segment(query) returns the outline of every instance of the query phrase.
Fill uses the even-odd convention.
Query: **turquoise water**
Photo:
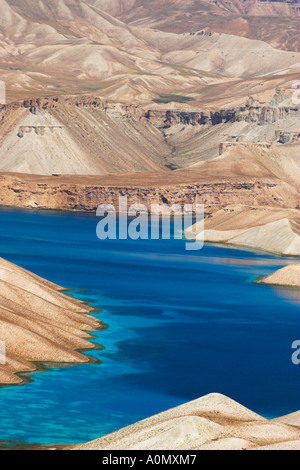
[[[21,387],[0,388],[0,418],[1,440],[22,440],[28,443],[74,443],[90,440],[163,410],[211,392],[223,393],[267,417],[273,417],[294,411],[300,407],[299,388],[299,367],[291,363],[291,343],[299,337],[299,292],[294,289],[255,285],[251,281],[260,275],[266,275],[292,261],[262,253],[206,245],[202,251],[185,252],[183,240],[129,241],[99,241],[96,237],[96,219],[94,215],[0,209],[0,255],[56,283],[76,290],[73,294],[104,310],[96,316],[108,325],[107,329],[97,333],[94,341],[104,346],[104,350],[90,352],[103,363],[51,369],[32,375],[33,382]]]

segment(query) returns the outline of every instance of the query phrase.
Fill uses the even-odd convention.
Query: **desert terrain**
[[[149,24],[159,30],[179,33],[183,32],[196,31],[199,27],[208,28],[216,32],[228,33],[243,37],[263,40],[280,49],[287,50],[299,50],[298,31],[299,4],[298,0],[279,0],[275,1],[259,0],[233,0],[229,2],[225,0],[212,1],[208,0],[188,0],[182,3],[180,0],[172,1],[167,0],[161,1],[134,0],[125,2],[118,0],[114,1],[104,0],[90,0],[90,4],[97,6],[112,14],[128,24],[137,25]]]
[[[0,340],[5,343],[5,364],[0,365],[0,385],[21,384],[29,380],[27,374],[40,369],[43,363],[56,363],[76,364],[89,362],[91,359],[80,351],[93,349],[95,345],[88,340],[92,337],[89,333],[102,327],[101,323],[93,316],[87,315],[94,310],[82,302],[60,292],[63,288],[1,258],[0,263],[0,282],[1,286],[0,307]]]
[[[224,395],[213,393],[193,401],[151,417],[147,419],[91,442],[73,447],[72,450],[300,450],[300,429],[299,412],[273,420],[268,420],[253,412]]]
[[[299,26],[300,0],[281,1],[251,0],[152,0],[0,0],[0,96],[4,97],[0,103],[0,206],[19,208],[93,212],[103,203],[118,205],[119,196],[128,196],[128,204],[141,203],[151,210],[151,204],[205,204],[204,241],[299,258],[300,254],[299,76],[300,58]],[[92,361],[83,351],[94,348],[91,332],[104,327],[92,314],[92,307],[60,292],[62,288],[0,258],[0,337],[6,346],[6,363],[0,366],[1,385],[23,384],[29,379],[27,373],[37,371],[45,363],[77,364]],[[223,395],[211,394],[91,442],[70,448],[82,450],[199,449],[299,450],[299,413],[269,421]],[[257,281],[264,284],[299,287],[299,263],[293,263]],[[185,231],[188,237],[198,232],[196,224]]]
[[[279,49],[275,35],[271,44],[255,33],[251,38],[247,37],[248,26],[244,25],[245,34],[238,36],[226,18],[227,32],[211,29],[207,21],[207,15],[201,15],[201,7],[212,9],[212,17],[219,18],[226,10],[204,0],[193,7],[193,1],[187,3],[178,1],[134,2],[132,13],[138,15],[140,3],[148,4],[154,15],[160,14],[161,8],[169,24],[173,24],[169,9],[176,10],[176,15],[182,16],[182,8],[196,8],[203,19],[181,31],[166,31],[155,28],[148,14],[144,22],[126,22],[109,14],[111,2],[83,1],[50,1],[36,2],[32,0],[1,0],[0,51],[2,60],[0,65],[1,79],[6,85],[7,101],[37,97],[71,94],[96,94],[115,102],[147,104],[171,102],[200,106],[208,97],[212,103],[216,97],[219,107],[224,103],[243,103],[244,98],[251,94],[261,95],[280,86],[289,87],[299,67],[299,57],[293,36],[293,44],[284,50]],[[287,22],[297,21],[298,10],[297,3],[286,8],[286,4],[274,3],[274,16],[270,15],[270,7],[258,2],[267,8],[261,19],[274,26],[274,20],[285,21],[280,10],[284,5]],[[253,17],[256,24],[260,15],[259,11],[257,16]],[[284,34],[289,34],[289,28],[284,28]],[[106,12],[100,8],[106,3]],[[244,2],[238,2],[244,8]],[[130,6],[130,2],[121,3]],[[170,6],[164,9],[166,2]]]
[[[298,2],[275,2],[253,1],[215,2],[141,1],[77,1],[42,2],[1,0],[1,80],[5,83],[7,103],[0,105],[0,160],[1,204],[9,206],[92,211],[101,203],[116,203],[120,194],[127,194],[130,201],[143,203],[150,207],[151,202],[196,202],[205,204],[208,212],[214,213],[232,204],[269,210],[271,219],[275,209],[291,209],[293,216],[268,223],[263,247],[252,225],[248,233],[215,234],[209,221],[207,227],[210,239],[252,246],[278,253],[299,254],[298,243],[292,241],[293,236],[298,237],[299,183],[299,109],[297,83],[300,61],[294,28],[299,16]],[[278,228],[283,233],[281,246],[276,248],[273,233]],[[281,27],[286,20],[288,28]]]
[[[257,280],[256,282],[263,284],[275,285],[282,286],[300,287],[300,263],[294,263],[287,266],[276,271],[270,275]]]
[[[2,205],[30,208],[95,211],[99,204],[110,203],[116,206],[120,195],[127,195],[130,203],[144,203],[150,210],[151,204],[204,203],[207,212],[213,214],[233,205],[240,221],[244,220],[243,233],[237,233],[231,208],[223,213],[228,222],[222,232],[216,233],[212,220],[218,222],[218,216],[206,220],[206,240],[248,246],[276,253],[299,256],[299,108],[292,103],[291,90],[277,89],[266,105],[251,97],[246,99],[244,106],[214,110],[207,108],[192,110],[146,108],[139,105],[113,104],[91,95],[31,99],[2,106],[0,177],[1,189],[0,201]],[[263,217],[259,217],[256,227],[262,227],[270,215],[270,222],[259,235],[243,214],[252,208],[257,215],[262,208]],[[285,217],[274,219],[274,214],[280,214],[288,209]]]
[[[206,218],[205,223],[204,240],[208,242],[222,243],[262,250],[268,252],[288,256],[299,256],[300,250],[299,210],[258,207],[243,206],[239,204],[237,205],[231,205],[214,213]],[[199,232],[196,225],[186,230],[187,235],[192,235]]]

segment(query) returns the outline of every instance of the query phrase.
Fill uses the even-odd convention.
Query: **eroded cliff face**
[[[234,145],[242,152],[245,146],[255,153],[263,147],[270,150],[272,144],[283,149],[287,157],[290,151],[285,144],[296,144],[299,139],[297,124],[299,120],[299,109],[279,89],[269,103],[261,103],[250,97],[242,108],[211,110],[145,109],[140,106],[111,103],[94,96],[81,96],[55,97],[27,100],[0,107],[0,136],[1,148],[0,171],[41,175],[62,174],[100,175],[136,173],[160,171],[168,171],[180,168],[189,168],[193,170],[204,161],[212,160]],[[254,176],[252,171],[247,176]]]
[[[194,126],[209,125],[213,126],[218,124],[230,122],[251,122],[272,123],[282,119],[292,118],[296,119],[300,117],[300,111],[298,105],[292,105],[282,91],[278,90],[270,102],[271,103],[261,103],[250,97],[246,100],[245,106],[215,110],[203,109],[205,110],[171,109],[146,109],[137,105],[124,105],[107,102],[99,97],[86,95],[82,96],[40,98],[11,103],[7,105],[0,105],[0,117],[2,121],[12,112],[17,109],[23,108],[27,109],[34,114],[42,110],[49,110],[58,108],[62,106],[67,106],[83,108],[93,108],[105,111],[108,115],[137,120],[147,120],[157,127],[169,127],[176,124],[190,125]]]
[[[213,211],[231,204],[242,204],[252,206],[267,206],[296,208],[298,204],[298,193],[288,185],[275,178],[266,178],[259,180],[242,178],[229,181],[218,178],[196,182],[199,175],[178,175],[176,180],[169,179],[165,176],[152,174],[153,180],[144,185],[139,183],[138,178],[134,181],[114,181],[114,177],[101,178],[72,176],[72,177],[56,175],[49,177],[33,175],[18,175],[6,173],[8,174],[0,174],[0,204],[6,206],[82,211],[95,211],[100,204],[113,204],[118,211],[119,196],[127,196],[129,205],[138,203],[143,204],[150,210],[153,204],[204,204],[206,211]],[[187,181],[179,184],[180,180]]]
[[[12,112],[15,110],[22,108],[28,109],[30,112],[34,114],[40,110],[44,110],[58,108],[63,105],[67,105],[81,107],[93,107],[99,109],[105,110],[107,106],[105,102],[98,97],[90,96],[77,96],[71,97],[60,96],[56,97],[30,99],[6,104],[0,104],[0,115],[2,120]]]
[[[259,148],[262,149],[269,150],[271,147],[271,143],[265,143],[267,142],[260,143],[256,143],[242,142],[236,141],[238,142],[231,141],[229,142],[224,142],[220,144],[219,151],[219,155],[221,155],[233,147],[242,148],[242,147],[255,150]]]
[[[296,132],[280,131],[280,130],[275,132],[275,136],[278,142],[279,143],[284,144],[291,143],[295,143],[300,141],[300,132]]]
[[[146,111],[145,116],[151,122],[158,127],[166,128],[176,124],[190,125],[194,126],[205,125],[214,126],[220,124],[229,122],[234,123],[234,122],[261,123],[273,123],[279,120],[290,118],[296,119],[300,117],[299,107],[291,104],[287,105],[276,104],[275,102],[268,104],[259,103],[250,98],[246,102],[245,106],[229,109],[221,109],[218,111],[213,111],[205,110],[201,111],[175,110],[150,110]]]
[[[100,98],[89,96],[78,97],[33,99],[0,107],[0,143],[1,147],[0,164],[0,170],[23,173],[52,175],[51,173],[93,175],[103,175],[111,173],[118,173],[166,170],[171,149],[166,142],[162,133],[146,120],[142,121],[142,111],[135,107],[130,110],[114,105],[109,106]]]

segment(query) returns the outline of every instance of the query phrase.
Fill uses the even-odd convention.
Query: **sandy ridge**
[[[294,256],[300,256],[299,215],[299,210],[269,207],[253,207],[238,205],[229,205],[229,206],[216,212],[205,219],[205,228],[203,236],[206,242],[230,244],[248,248],[257,249],[281,255]],[[185,231],[189,237],[194,235],[199,231],[196,224]]]
[[[17,373],[37,370],[37,363],[43,362],[68,363],[88,363],[90,359],[78,350],[94,349],[94,345],[88,340],[92,337],[88,332],[94,331],[101,328],[101,323],[95,318],[88,315],[93,309],[80,301],[60,292],[62,288],[26,270],[0,258],[0,341],[5,344],[6,353],[5,364],[0,365],[0,384],[18,384],[24,381]]]
[[[255,282],[262,284],[276,285],[296,287],[300,287],[300,263],[294,263],[280,269],[276,271],[270,275],[261,279],[259,279]]]
[[[79,450],[222,450],[282,449],[300,449],[300,411],[293,414],[293,425],[285,423],[291,418],[285,416],[279,420],[268,420],[253,412],[231,399],[221,394],[213,393],[146,419],[108,435],[94,441],[76,446],[72,449]]]

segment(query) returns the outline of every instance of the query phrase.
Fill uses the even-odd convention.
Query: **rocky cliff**
[[[229,180],[224,178],[201,178],[201,171],[199,172],[174,172],[172,177],[167,178],[167,174],[149,174],[135,175],[99,177],[67,176],[54,175],[50,177],[46,176],[14,174],[0,174],[0,204],[6,206],[82,211],[95,211],[100,204],[113,204],[117,210],[119,202],[119,196],[127,196],[129,205],[137,203],[144,204],[149,210],[152,204],[204,204],[207,211],[216,210],[229,204],[242,204],[252,206],[268,206],[296,208],[298,203],[298,192],[290,186],[276,178],[263,178],[259,179],[242,177]],[[142,180],[147,181],[143,185]]]
[[[250,123],[273,123],[279,120],[290,118],[298,119],[300,115],[299,107],[290,103],[286,104],[284,98],[276,100],[276,96],[281,94],[279,89],[270,103],[261,103],[256,101],[250,96],[246,101],[245,106],[238,107],[230,109],[221,109],[217,111],[209,110],[190,111],[186,110],[150,110],[145,112],[145,117],[158,127],[169,127],[175,124],[192,125],[192,126],[203,125],[209,125],[213,126],[218,124],[230,122],[240,122],[244,121]]]
[[[0,117],[3,121],[6,116],[15,110],[21,108],[28,109],[31,113],[35,114],[40,111],[60,108],[62,105],[66,106],[82,108],[93,108],[105,111],[108,115],[134,119],[135,120],[147,120],[157,127],[169,127],[175,124],[192,125],[192,126],[203,125],[216,125],[221,123],[236,122],[272,123],[282,119],[292,118],[296,119],[300,117],[300,110],[299,106],[292,104],[279,89],[269,103],[263,103],[256,101],[250,96],[246,101],[245,106],[215,110],[204,109],[194,110],[182,109],[146,109],[137,105],[125,105],[110,103],[97,96],[91,96],[87,95],[66,97],[66,96],[33,99],[16,102],[5,105],[0,105]]]
[[[273,98],[266,103],[262,103],[250,97],[242,107],[214,110],[186,110],[160,108],[146,109],[141,106],[110,103],[96,96],[79,96],[38,98],[0,106],[0,138],[1,148],[0,171],[41,175],[61,174],[102,175],[121,173],[168,171],[180,168],[189,168],[193,170],[205,161],[214,159],[235,145],[240,158],[246,147],[251,151],[246,165],[249,170],[242,172],[246,176],[254,176],[250,163],[256,155],[257,164],[261,167],[260,161],[261,149],[270,150],[276,165],[279,158],[288,162],[297,151],[299,110],[282,91],[277,90]],[[296,148],[286,148],[291,144]],[[282,155],[277,158],[279,151]],[[255,176],[259,176],[256,170]]]

